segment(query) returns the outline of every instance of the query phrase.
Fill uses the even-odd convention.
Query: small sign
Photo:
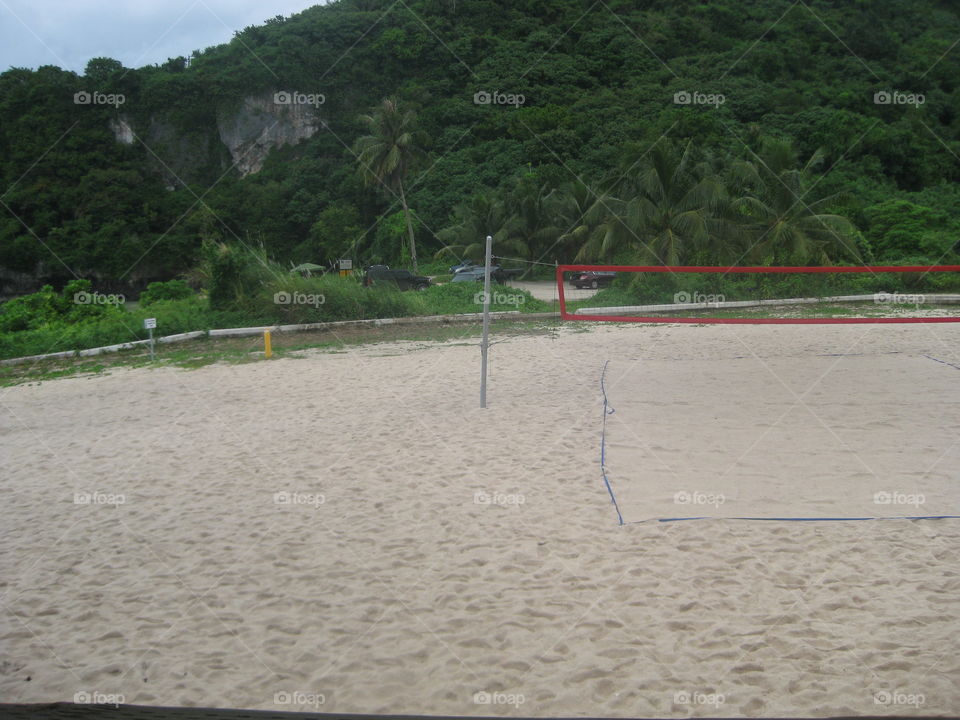
[[[157,325],[156,318],[144,318],[144,329],[155,329]]]
[[[339,259],[339,270],[352,270],[352,259]]]

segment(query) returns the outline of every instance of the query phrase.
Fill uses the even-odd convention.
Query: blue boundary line
[[[858,357],[895,354],[903,354],[903,351],[887,351],[889,352],[875,353],[830,353],[813,355],[815,357]],[[731,359],[754,359],[753,355],[748,356],[735,356]]]
[[[609,404],[605,386],[605,375],[610,361],[608,359],[604,365],[600,381],[603,398],[603,417],[601,437],[601,456],[600,461],[602,477],[618,516],[618,525],[635,524],[650,522],[677,522],[691,520],[737,520],[760,521],[817,522],[861,521],[872,520],[915,520],[960,519],[960,515],[904,516],[874,517],[721,517],[708,516],[663,518],[650,518],[646,520],[624,522],[622,515],[608,476],[605,463],[605,443],[606,421],[607,415],[616,412]],[[937,359],[924,354],[924,357],[960,370],[960,366]]]
[[[924,355],[922,356],[939,363],[958,369],[960,369],[960,365],[958,365],[948,362],[939,359],[928,355]]]
[[[616,412],[609,404],[605,388],[605,374],[610,361],[608,359],[604,365],[600,381],[603,398],[603,417],[601,437],[601,453],[600,464],[602,477],[618,516],[618,524],[622,526],[625,524],[617,501],[608,477],[605,462],[605,436],[607,416]]]
[[[636,524],[653,521],[662,522],[676,522],[690,520],[736,520],[769,521],[814,522],[865,521],[870,520],[924,520],[947,519],[960,519],[960,515],[934,515],[932,516],[900,516],[878,517],[814,517],[810,518],[798,517],[715,517],[711,516],[668,518],[655,518],[643,521],[633,521],[627,524]]]

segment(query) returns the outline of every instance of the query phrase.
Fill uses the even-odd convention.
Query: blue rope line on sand
[[[615,410],[609,406],[608,400],[605,388],[605,374],[610,360],[606,360],[601,377],[601,389],[603,396],[603,418],[601,438],[601,471],[603,479],[618,516],[618,524],[622,526],[625,524],[618,504],[608,478],[605,463],[605,441],[606,419],[609,414],[613,414]]]
[[[813,357],[858,357],[893,354],[902,354],[902,351],[888,351],[890,352],[876,353],[835,353],[818,354]],[[731,359],[752,359],[756,356],[751,355],[749,356],[735,356]]]
[[[798,522],[843,521],[888,520],[901,520],[905,519],[914,520],[960,519],[959,515],[935,515],[933,516],[901,516],[879,517],[815,517],[811,518],[789,517],[712,517],[708,516],[677,518],[656,518],[656,522],[675,522],[689,520],[700,520],[704,519],[725,520],[794,521]],[[647,521],[634,521],[628,524],[636,524]]]
[[[957,369],[960,369],[960,365],[958,365],[941,360],[928,355],[924,355],[922,356],[939,363],[944,364]]]

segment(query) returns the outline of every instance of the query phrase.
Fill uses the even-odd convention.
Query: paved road
[[[529,291],[535,298],[549,302],[554,301],[558,301],[558,293],[556,283],[552,281],[510,281],[510,286]],[[568,282],[564,287],[564,293],[567,300],[574,300],[585,299],[593,296],[598,291],[591,289],[575,289]]]

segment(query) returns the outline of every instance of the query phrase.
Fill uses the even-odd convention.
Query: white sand
[[[550,337],[514,338],[493,347],[488,410],[476,408],[479,352],[475,345],[399,343],[236,366],[128,371],[0,389],[0,451],[4,460],[0,549],[0,699],[13,702],[70,701],[79,692],[122,695],[126,703],[344,712],[488,715],[725,716],[745,715],[946,714],[960,712],[960,568],[960,520],[795,523],[712,520],[620,526],[599,475],[600,373],[605,359],[622,367],[634,360],[693,368],[717,384],[734,356],[767,358],[790,385],[808,382],[813,355],[861,352],[856,371],[868,381],[896,351],[909,363],[925,353],[960,366],[960,327],[945,326],[603,327]],[[936,421],[957,435],[959,369],[925,360],[903,376],[942,411]],[[743,428],[759,431],[747,402],[715,410]],[[124,499],[124,505],[75,504],[74,493],[100,493],[94,500]],[[823,472],[833,458],[809,452],[810,471]],[[299,493],[302,504],[275,504],[280,492]],[[800,422],[791,425],[799,447],[811,445]],[[660,398],[683,397],[684,388],[662,385]],[[480,692],[500,693],[497,705],[474,702]],[[875,403],[850,386],[847,402]],[[765,481],[760,471],[742,477],[754,489]],[[941,468],[956,482],[957,465]]]
[[[606,474],[625,522],[662,518],[718,517],[739,518],[783,518],[960,517],[960,370],[923,356],[903,353],[871,354],[858,353],[807,357],[800,364],[795,357],[758,357],[748,353],[738,357],[689,360],[611,361],[605,383],[612,413],[608,415],[606,438]]]

